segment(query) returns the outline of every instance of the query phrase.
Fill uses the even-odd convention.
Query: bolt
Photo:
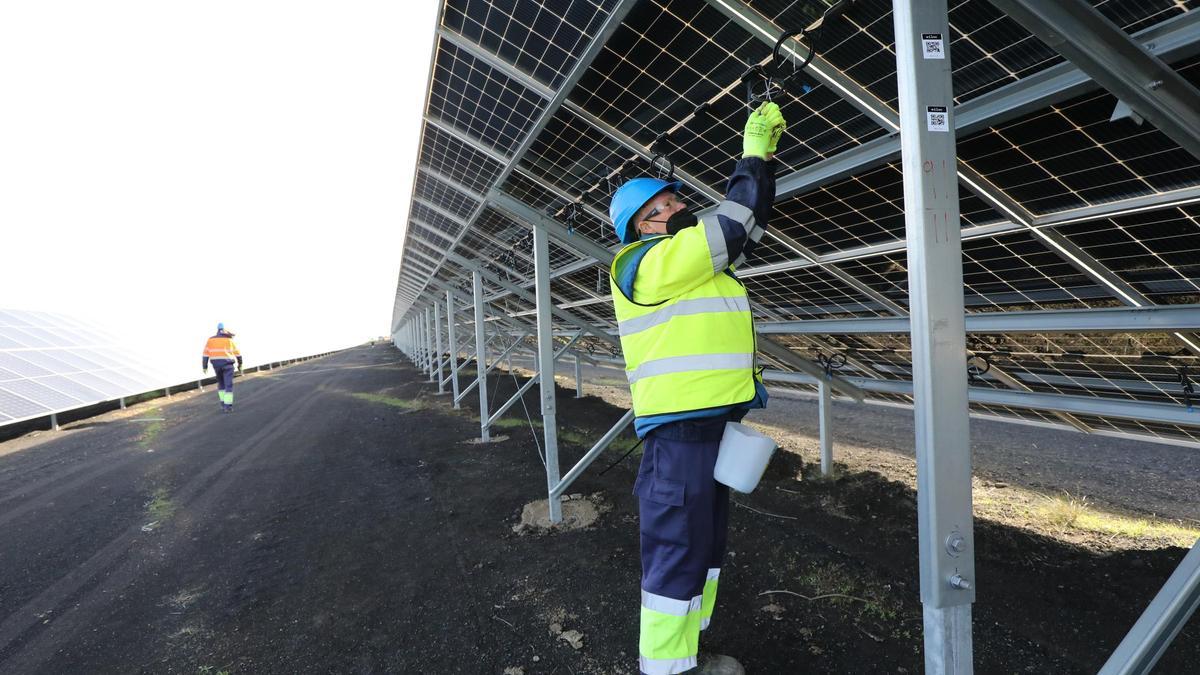
[[[959,532],[955,532],[948,536],[945,545],[948,554],[955,557],[964,552],[967,548],[965,539]]]
[[[951,587],[962,590],[970,590],[972,586],[971,582],[958,574],[954,574],[949,580]]]
[[[1165,83],[1161,80],[1153,80],[1146,84],[1146,88],[1153,90],[1157,90]]]

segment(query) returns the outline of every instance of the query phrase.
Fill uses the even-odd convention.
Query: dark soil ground
[[[596,524],[581,530],[520,534],[513,532],[525,504],[546,496],[544,468],[520,403],[511,410],[505,441],[479,445],[474,394],[458,412],[394,348],[361,348],[237,381],[238,411],[223,416],[212,393],[155,401],[0,446],[0,673],[636,673],[638,577],[636,502],[631,493],[637,455],[600,474],[620,453],[607,452],[570,489],[607,506]],[[835,480],[818,479],[797,454],[781,453],[754,495],[737,495],[717,614],[702,646],[739,657],[750,673],[916,673],[922,671],[921,611],[916,584],[915,495],[905,484],[868,471],[850,471]],[[1087,673],[1096,671],[1184,554],[1184,549],[1099,551],[999,523],[976,520],[978,600],[974,607],[975,665],[979,673]],[[562,472],[624,411],[598,398],[559,390]],[[1188,673],[1200,662],[1200,626],[1194,619],[1163,658],[1157,672]],[[515,390],[513,376],[492,377],[493,397]],[[536,421],[536,386],[525,398]]]

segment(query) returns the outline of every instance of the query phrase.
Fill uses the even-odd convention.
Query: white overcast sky
[[[184,359],[196,370],[203,341],[222,320],[237,332],[242,350],[252,362],[347,346],[388,333],[426,88],[438,4],[435,0],[320,2],[298,0],[132,1],[0,0],[0,307],[52,311],[85,318],[159,352],[157,358]]]

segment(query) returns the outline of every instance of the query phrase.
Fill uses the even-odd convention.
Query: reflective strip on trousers
[[[715,602],[719,580],[720,568],[709,568],[702,594],[701,617],[701,623],[700,628],[702,631],[708,629],[715,606]]]
[[[650,675],[668,675],[678,673],[683,673],[689,670],[697,667],[697,656],[692,656],[679,659],[651,659],[644,657],[639,657],[639,665],[641,672]]]
[[[661,309],[636,317],[618,322],[620,337],[626,337],[659,325],[664,324],[674,317],[707,313],[734,312],[750,312],[748,296],[738,297],[711,297],[682,300]]]
[[[644,362],[632,371],[626,371],[630,385],[644,378],[676,373],[724,370],[751,369],[754,364],[754,353],[719,353],[717,354],[700,354],[661,358]]]
[[[641,669],[647,673],[677,673],[696,666],[701,616],[702,596],[696,596],[689,600],[679,600],[651,593],[643,589],[640,622],[639,649]]]

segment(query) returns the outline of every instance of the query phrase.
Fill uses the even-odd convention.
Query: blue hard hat
[[[663,191],[679,192],[683,182],[670,182],[650,177],[638,177],[625,182],[615,192],[610,203],[609,215],[614,225],[616,234],[623,244],[628,244],[637,240],[637,235],[629,222],[647,202]]]
[[[225,328],[223,322],[219,322],[217,326],[217,330],[222,332]]]

